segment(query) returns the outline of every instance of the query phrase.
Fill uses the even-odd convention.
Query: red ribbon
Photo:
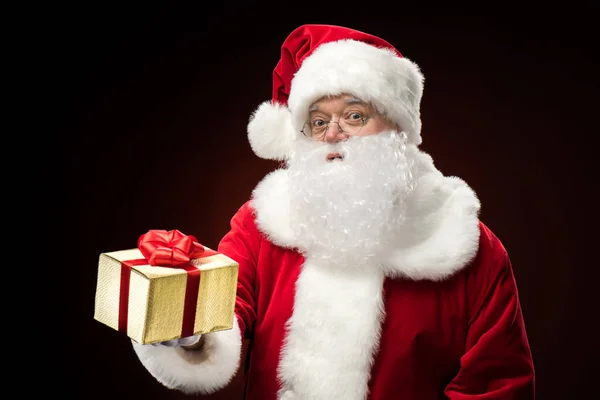
[[[200,281],[200,270],[189,262],[192,259],[211,256],[219,253],[212,250],[206,249],[198,242],[194,236],[184,234],[177,230],[151,230],[138,238],[138,248],[145,258],[141,259],[121,261],[121,272],[118,331],[126,332],[128,321],[128,306],[131,266],[148,265],[184,269],[187,273],[187,280],[184,304],[184,311],[181,337],[193,336],[194,332],[195,315]]]

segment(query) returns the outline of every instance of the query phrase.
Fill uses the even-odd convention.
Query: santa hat
[[[264,102],[255,110],[248,125],[248,138],[253,151],[262,159],[287,160],[294,140],[302,136],[301,130],[308,117],[309,106],[324,96],[346,93],[353,95],[374,106],[378,112],[384,114],[407,134],[408,142],[419,145],[421,141],[420,105],[424,80],[418,66],[406,58],[388,42],[370,34],[339,26],[308,24],[295,29],[285,40],[281,48],[281,57],[273,72],[273,86],[272,99]]]

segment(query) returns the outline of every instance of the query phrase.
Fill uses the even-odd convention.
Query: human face
[[[374,108],[360,99],[348,94],[344,94],[334,97],[324,97],[312,104],[309,108],[309,124],[316,126],[327,127],[326,133],[317,140],[329,143],[335,143],[347,139],[351,136],[367,136],[377,134],[381,132],[396,129],[397,126],[376,112]],[[349,132],[352,129],[344,129],[344,121],[349,121],[348,127],[358,121],[362,127],[357,133]]]

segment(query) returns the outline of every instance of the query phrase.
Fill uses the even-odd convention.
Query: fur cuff
[[[168,388],[179,390],[188,394],[200,393],[205,394],[210,394],[226,386],[234,377],[239,367],[242,341],[239,326],[236,319],[233,325],[233,329],[211,333],[203,335],[205,340],[202,351],[193,351],[177,348],[147,345],[142,345],[132,341],[134,350],[141,362],[154,378]]]

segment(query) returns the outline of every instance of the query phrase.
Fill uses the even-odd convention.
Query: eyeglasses
[[[351,112],[342,117],[337,121],[328,121],[320,117],[314,117],[305,122],[301,131],[307,138],[315,141],[323,139],[327,132],[330,124],[334,123],[338,124],[340,131],[349,135],[357,135],[371,117],[366,117],[357,112]]]

